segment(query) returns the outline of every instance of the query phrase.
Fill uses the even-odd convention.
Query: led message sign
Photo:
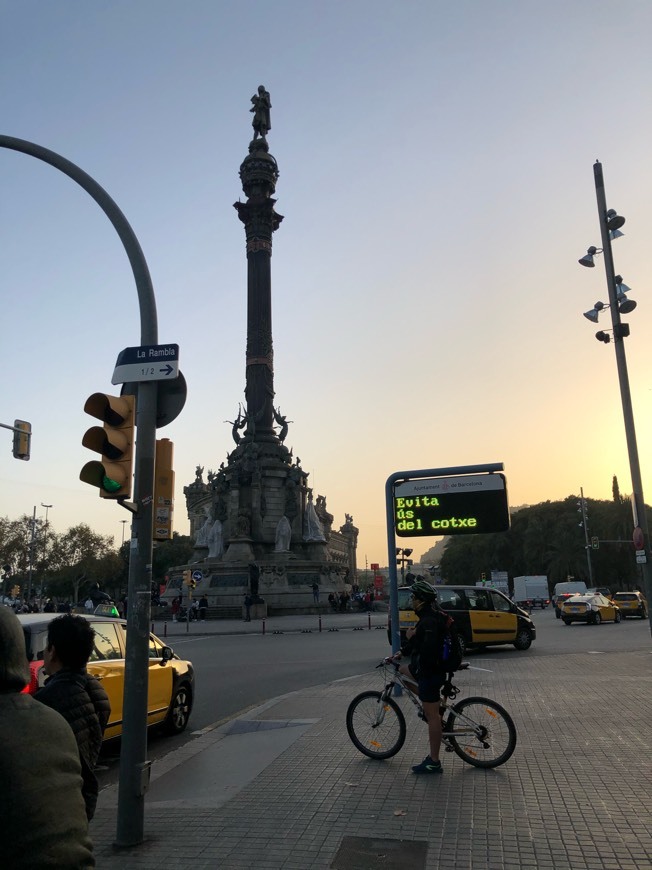
[[[494,473],[479,475],[465,475],[443,478],[417,479],[398,484],[394,488],[394,517],[396,534],[403,537],[490,533],[507,531],[510,523],[505,477],[501,474]]]

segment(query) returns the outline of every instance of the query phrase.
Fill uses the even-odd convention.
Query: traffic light
[[[82,445],[101,454],[101,461],[92,461],[85,464],[80,473],[80,480],[100,489],[100,497],[114,499],[127,499],[131,496],[133,455],[135,443],[135,398],[128,395],[117,397],[95,392],[87,400],[84,407],[85,412],[103,422],[104,427],[95,426],[87,430],[82,439]]]
[[[486,574],[487,573],[483,572],[481,574],[481,580],[483,584],[486,582]]]
[[[29,460],[31,451],[31,423],[20,420],[14,420],[13,454],[14,458],[25,460]]]
[[[173,535],[174,474],[173,467],[173,443],[168,439],[161,439],[156,441],[155,475],[154,488],[153,540],[157,541],[171,539]]]

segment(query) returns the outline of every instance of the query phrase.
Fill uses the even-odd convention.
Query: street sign
[[[203,574],[200,570],[195,570],[192,574],[192,579],[196,581],[196,582],[200,582],[203,578]]]
[[[176,343],[167,345],[149,345],[137,347],[127,348],[119,353],[112,378],[112,384],[135,382],[166,380],[173,380],[177,378],[179,373],[179,347]]]
[[[454,477],[415,479],[396,484],[393,495],[395,532],[399,536],[433,536],[503,532],[509,529],[510,522],[505,478],[503,474],[492,473],[481,475],[461,475]]]
[[[645,552],[644,552],[640,555],[636,555],[636,563],[641,564],[646,564],[647,562],[647,558]]]
[[[645,541],[644,538],[644,534],[641,528],[638,526],[634,528],[632,537],[636,550],[643,550]]]

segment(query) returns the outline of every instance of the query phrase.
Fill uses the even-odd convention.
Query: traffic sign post
[[[138,347],[127,348],[119,353],[112,378],[112,384],[164,380],[173,380],[179,376],[179,347],[176,343],[168,345],[145,345]]]

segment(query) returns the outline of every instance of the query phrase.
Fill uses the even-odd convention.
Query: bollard
[[[369,611],[368,616],[368,629],[371,630],[371,614]]]
[[[263,617],[262,622],[262,635],[265,635],[266,627],[265,617]]]
[[[321,634],[322,628],[322,618],[320,613],[319,618],[319,631]]]
[[[164,624],[164,628],[163,635],[165,639],[167,636],[167,622],[165,622]]]
[[[151,633],[153,634],[155,630],[155,626],[153,621],[152,620],[151,629]]]

